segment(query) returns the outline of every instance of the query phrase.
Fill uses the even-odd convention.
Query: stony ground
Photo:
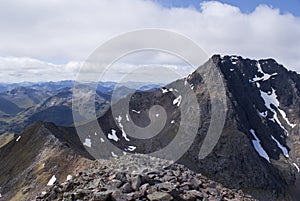
[[[98,160],[94,162],[94,167],[79,173],[69,180],[61,184],[56,183],[44,192],[37,196],[36,200],[63,200],[67,201],[78,200],[92,200],[97,201],[114,200],[118,201],[127,200],[143,200],[158,201],[181,200],[190,200],[225,201],[227,200],[246,201],[256,200],[247,195],[243,194],[240,190],[227,189],[221,185],[206,178],[200,174],[192,171],[179,164],[173,164],[169,161],[143,155],[127,155],[111,160]]]

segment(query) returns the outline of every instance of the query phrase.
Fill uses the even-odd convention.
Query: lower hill
[[[5,114],[14,114],[14,115],[21,111],[22,111],[22,109],[18,107],[19,106],[14,103],[10,101],[5,99],[5,98],[0,97],[0,111]]]
[[[87,153],[73,129],[69,128],[62,128],[50,123],[36,122],[17,137],[4,146],[0,148],[0,159],[1,157],[0,170],[1,174],[0,177],[0,200],[14,200],[18,201],[23,200],[33,200],[37,194],[43,190],[51,179],[55,174],[55,180],[61,182],[65,180],[69,174],[75,174],[83,168],[86,168],[91,161],[92,157]]]

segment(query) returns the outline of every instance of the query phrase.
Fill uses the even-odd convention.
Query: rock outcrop
[[[255,199],[239,190],[228,189],[217,183],[208,179],[199,173],[196,173],[186,168],[182,165],[176,164],[172,164],[172,162],[144,155],[127,155],[116,159],[106,160],[99,160],[95,161],[94,166],[91,168],[79,173],[71,179],[62,183],[57,183],[37,196],[36,200],[62,200],[66,201],[77,200],[90,200],[99,201],[114,200],[118,201],[123,200],[139,200],[160,201],[183,200],[181,201],[204,200],[219,200],[254,201]]]

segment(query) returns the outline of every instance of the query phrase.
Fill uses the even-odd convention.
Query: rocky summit
[[[234,190],[226,188],[215,182],[206,178],[202,174],[194,172],[181,165],[169,161],[156,158],[145,155],[127,155],[117,158],[109,160],[99,160],[95,161],[93,167],[81,172],[62,183],[55,183],[49,188],[36,197],[36,200],[62,200],[66,201],[79,200],[90,200],[99,201],[114,200],[118,201],[125,200],[142,200],[157,201],[186,200],[190,201],[194,200],[221,201],[231,200],[240,201],[254,201],[255,199],[239,190]]]

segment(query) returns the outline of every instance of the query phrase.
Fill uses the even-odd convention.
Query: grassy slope
[[[7,134],[0,135],[0,148],[4,146],[8,143],[14,138],[14,134],[9,133],[5,133]]]
[[[80,142],[78,136],[70,130],[57,127],[53,124],[37,122],[23,132],[19,141],[12,140],[0,149],[0,157],[2,162],[0,164],[0,186],[2,187],[1,192],[6,200],[29,200],[42,191],[45,187],[52,175],[56,175],[57,179],[61,182],[65,180],[68,174],[75,174],[77,170],[88,164],[90,160],[85,157],[90,157]],[[29,187],[32,189],[27,193],[22,193],[25,187]]]

